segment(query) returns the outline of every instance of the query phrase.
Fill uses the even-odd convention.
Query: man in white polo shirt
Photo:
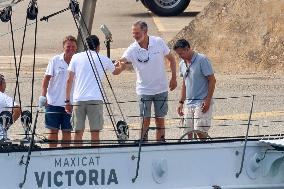
[[[73,100],[74,104],[73,111],[73,122],[75,130],[75,134],[74,138],[77,147],[83,145],[78,141],[81,141],[84,133],[86,116],[88,117],[91,135],[92,145],[96,145],[99,140],[99,133],[103,128],[103,99],[99,85],[102,86],[99,82],[103,80],[104,76],[104,72],[102,64],[106,72],[107,71],[113,72],[111,73],[118,76],[125,67],[125,64],[118,64],[116,67],[109,58],[105,56],[98,54],[100,50],[100,42],[98,36],[92,35],[86,39],[90,50],[88,51],[89,57],[87,55],[86,51],[74,55],[72,59],[68,69],[69,73],[68,78],[66,89],[66,105],[65,107],[67,112],[71,112],[71,106],[70,102],[71,98],[70,93],[72,85],[74,81],[74,89]],[[94,73],[93,70],[97,70],[98,71]]]
[[[131,62],[137,75],[137,82],[136,91],[139,97],[140,116],[144,118],[144,126],[142,135],[144,136],[144,140],[147,140],[147,134],[150,123],[151,113],[151,106],[154,102],[155,117],[155,121],[157,129],[156,138],[159,141],[164,141],[165,137],[165,121],[164,117],[167,115],[168,107],[168,87],[172,91],[176,88],[177,84],[176,77],[176,62],[164,40],[159,37],[151,36],[148,35],[148,27],[146,23],[142,21],[138,21],[132,25],[132,32],[135,42],[130,45],[123,55],[119,62]],[[171,74],[170,84],[169,85],[165,66],[165,58],[170,62]]]
[[[72,36],[67,36],[63,41],[63,53],[55,56],[49,61],[44,78],[42,82],[42,95],[39,99],[39,106],[40,108],[46,105],[45,126],[49,131],[48,139],[52,141],[58,141],[58,131],[62,129],[62,147],[66,147],[70,146],[70,142],[68,143],[67,141],[71,141],[71,132],[72,128],[70,120],[71,118],[71,114],[66,113],[64,108],[65,104],[65,92],[67,76],[68,72],[67,69],[72,57],[75,53],[77,49],[76,38]],[[48,146],[52,148],[57,146],[57,142],[51,142]]]

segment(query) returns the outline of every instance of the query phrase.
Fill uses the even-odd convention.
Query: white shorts
[[[212,102],[209,108],[209,110],[205,113],[202,112],[201,104],[197,106],[185,106],[184,124],[185,129],[184,130],[185,133],[189,132],[193,130],[197,130],[202,131],[207,133],[211,125],[212,116],[213,110],[213,102]]]

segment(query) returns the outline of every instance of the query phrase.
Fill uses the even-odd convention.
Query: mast
[[[93,22],[95,11],[97,0],[84,0],[83,5],[82,12],[82,16],[83,16],[89,31],[91,34]],[[84,51],[82,50],[84,49],[80,35],[78,34],[77,40],[78,42],[78,52]],[[85,35],[88,36],[88,33],[84,27],[82,28],[83,30]],[[82,21],[83,22],[81,18],[80,23],[81,27],[83,25]]]

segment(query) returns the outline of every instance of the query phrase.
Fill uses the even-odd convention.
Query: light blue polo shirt
[[[199,53],[195,52],[192,58],[191,63],[186,65],[186,63],[183,59],[180,63],[179,68],[180,72],[180,76],[184,79],[186,87],[186,93],[187,105],[198,105],[203,102],[203,100],[207,97],[208,93],[208,81],[207,76],[214,74],[210,60],[204,55]]]

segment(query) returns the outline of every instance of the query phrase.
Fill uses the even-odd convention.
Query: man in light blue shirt
[[[211,63],[208,58],[204,55],[196,52],[191,49],[189,42],[184,39],[179,39],[174,46],[174,49],[179,56],[182,60],[179,65],[180,71],[180,76],[183,77],[182,91],[179,103],[179,106],[177,110],[179,115],[185,117],[185,122],[186,132],[190,132],[194,130],[198,130],[207,133],[211,125],[212,113],[213,110],[212,103],[213,105],[212,98],[215,88],[216,81],[212,67]],[[205,138],[206,134],[198,134],[200,138]],[[191,138],[192,134],[187,137]]]

